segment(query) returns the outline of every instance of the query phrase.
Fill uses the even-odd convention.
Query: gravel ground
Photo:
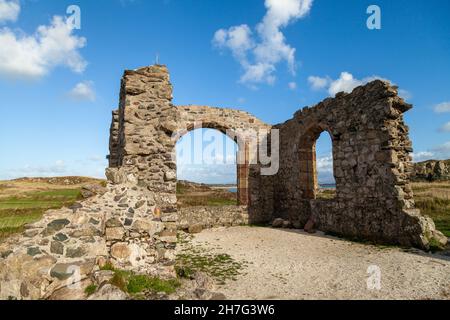
[[[229,299],[257,300],[262,299],[450,299],[450,260],[449,256],[432,255],[416,250],[406,252],[399,248],[371,246],[342,240],[324,235],[320,233],[310,235],[300,231],[253,227],[234,227],[208,230],[196,235],[192,240],[192,244],[202,246],[214,253],[226,253],[236,260],[249,263],[242,270],[242,274],[237,277],[236,281],[231,280],[217,290],[223,293]],[[367,288],[368,277],[375,280],[376,270],[381,270],[381,290]],[[370,266],[374,273],[367,273]]]

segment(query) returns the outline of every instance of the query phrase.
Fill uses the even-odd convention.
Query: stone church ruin
[[[435,227],[431,219],[423,216],[415,206],[410,181],[412,170],[411,156],[412,146],[402,114],[412,108],[398,96],[397,88],[378,80],[357,88],[351,93],[340,93],[334,98],[328,98],[314,107],[302,109],[285,123],[274,125],[264,123],[247,112],[203,106],[173,106],[172,101],[172,87],[166,66],[157,65],[124,72],[121,84],[119,108],[113,114],[110,135],[110,148],[107,191],[74,207],[48,211],[41,221],[26,226],[25,233],[10,238],[0,245],[0,298],[39,299],[62,295],[69,285],[79,284],[81,289],[92,283],[101,284],[101,267],[108,263],[117,268],[166,277],[174,277],[175,250],[178,230],[198,226],[202,228],[248,224],[267,224],[282,218],[286,226],[302,229],[307,226],[339,236],[426,249],[436,241],[444,244],[447,240]],[[238,206],[210,208],[206,207],[177,208],[177,173],[175,153],[176,138],[196,128],[199,122],[203,128],[216,129],[228,135],[237,142],[243,160],[238,165]],[[316,140],[326,130],[332,139],[336,198],[328,200],[317,199]],[[267,166],[252,161],[248,136],[252,132],[278,130],[279,142],[277,149],[279,166],[276,174],[263,176],[262,172]]]
[[[266,223],[278,218],[286,219],[294,226],[302,229],[309,220],[319,230],[348,237],[365,239],[379,242],[426,248],[431,237],[436,233],[432,221],[422,216],[415,207],[410,181],[412,144],[408,136],[408,128],[403,120],[403,113],[412,108],[397,95],[397,89],[382,81],[375,81],[365,86],[356,88],[351,94],[341,93],[334,98],[330,98],[313,107],[300,110],[287,122],[273,126],[264,123],[246,112],[200,106],[172,106],[172,90],[167,69],[161,65],[125,72],[122,84],[119,109],[113,113],[111,130],[109,179],[117,183],[130,178],[142,192],[153,201],[164,222],[177,223],[179,214],[176,207],[176,163],[173,156],[176,141],[171,138],[174,133],[191,131],[197,122],[202,123],[204,128],[216,129],[224,133],[230,130],[236,132],[239,148],[247,151],[246,130],[278,129],[280,133],[279,160],[281,169],[273,176],[260,175],[261,166],[249,163],[249,156],[244,163],[238,165],[238,197],[240,205],[247,206],[248,222],[253,223]],[[316,168],[315,144],[320,134],[326,130],[332,138],[337,197],[332,200],[315,200],[318,187]],[[199,223],[205,217],[198,216]]]

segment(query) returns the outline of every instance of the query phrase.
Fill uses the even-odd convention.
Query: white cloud
[[[27,165],[22,168],[15,169],[9,170],[10,175],[15,178],[22,177],[48,177],[61,175],[67,173],[67,168],[63,160],[57,160],[54,164],[50,165],[43,165],[39,166],[33,165]]]
[[[246,99],[242,97],[239,97],[237,101],[238,101],[238,103],[242,105],[243,104],[246,102]]]
[[[313,90],[320,90],[326,88],[329,84],[330,80],[328,77],[324,78],[315,76],[311,76],[309,77],[308,78],[308,82]]]
[[[216,32],[213,39],[213,44],[218,47],[224,49],[229,49],[232,53],[234,57],[240,64],[244,71],[240,79],[241,83],[251,84],[262,83],[273,84],[276,78],[274,74],[276,70],[276,65],[285,60],[291,73],[295,75],[295,55],[296,49],[287,44],[285,37],[281,30],[294,21],[303,17],[310,12],[313,0],[266,0],[265,4],[267,11],[262,21],[256,27],[257,40],[254,36],[249,26],[245,24],[238,26],[234,26],[228,29],[221,29]]]
[[[416,153],[412,153],[413,162],[420,162],[432,159],[435,155],[433,152],[427,151],[423,151]]]
[[[73,99],[77,101],[91,101],[91,102],[95,101],[96,97],[96,96],[94,88],[94,83],[91,81],[85,81],[79,83],[69,92],[69,96]]]
[[[437,113],[445,113],[450,112],[450,102],[444,102],[439,104],[435,106],[434,107],[434,111]]]
[[[398,91],[398,95],[405,100],[408,100],[412,99],[412,94],[408,91],[403,89],[399,89]]]
[[[318,171],[327,172],[333,172],[333,157],[331,154],[326,156],[318,158],[317,158],[316,162],[316,166]]]
[[[237,172],[236,165],[188,165],[190,166],[179,165],[177,168],[177,176],[178,180],[184,180],[202,183],[218,184],[221,183],[236,183],[237,179]]]
[[[67,162],[63,160],[58,160],[53,163],[36,164],[23,166],[14,168],[4,168],[4,170],[0,170],[0,180],[7,179],[13,179],[25,177],[45,177],[68,176],[88,176],[100,178],[105,178],[105,168],[107,167],[107,163],[106,159],[99,156],[93,156],[82,159],[74,160]]]
[[[339,78],[331,82],[328,91],[330,95],[334,95],[338,93],[339,92],[351,92],[352,90],[358,86],[362,85],[363,81],[354,78],[353,75],[347,72],[342,72]]]
[[[447,157],[450,155],[450,141],[432,149],[434,150],[433,151],[441,156],[442,159],[442,156]]]
[[[439,130],[441,132],[450,132],[450,122],[448,122],[442,126]]]
[[[339,78],[334,80],[329,77],[324,77],[310,76],[308,79],[311,89],[316,90],[327,89],[328,93],[333,96],[340,92],[345,92],[350,93],[354,89],[359,86],[364,85],[372,81],[377,80],[390,81],[394,86],[393,82],[385,78],[379,76],[375,76],[366,77],[362,79],[358,79],[354,77],[351,73],[347,72],[342,72]],[[404,96],[411,95],[406,90],[398,90]]]
[[[295,90],[297,89],[297,83],[295,82],[290,82],[288,85],[289,89],[294,91]]]
[[[334,174],[333,161],[333,157],[331,153],[325,156],[319,157],[316,160],[316,165],[319,183],[323,184],[324,183],[334,183],[335,181]]]
[[[28,35],[12,31],[11,29],[7,28],[0,29],[0,76],[9,78],[30,79],[40,78],[46,75],[54,68],[58,66],[66,66],[75,72],[80,73],[84,71],[87,64],[79,52],[86,44],[85,38],[74,35],[72,26],[62,17],[58,16],[54,16],[50,25],[41,25],[33,35]]]
[[[21,9],[19,1],[15,0],[8,1],[6,0],[0,0],[0,24],[8,22],[13,22],[17,21]]]

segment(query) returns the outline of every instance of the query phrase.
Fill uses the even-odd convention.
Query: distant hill
[[[43,183],[52,185],[67,186],[71,186],[89,183],[101,183],[105,180],[88,177],[72,176],[68,176],[64,177],[27,177],[10,180],[12,182],[38,183]]]
[[[450,180],[450,160],[429,160],[421,162],[414,164],[414,168],[412,176],[412,181],[446,181]]]

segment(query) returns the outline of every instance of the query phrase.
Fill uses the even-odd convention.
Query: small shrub
[[[90,285],[89,286],[85,288],[85,292],[87,296],[89,296],[93,294],[97,289],[98,288],[97,285],[92,284]]]
[[[148,275],[133,275],[128,279],[127,291],[131,294],[135,294],[143,292],[145,290],[149,290],[156,293],[161,292],[168,294],[174,293],[180,284],[176,279],[167,280],[163,280],[159,278],[147,276]]]

